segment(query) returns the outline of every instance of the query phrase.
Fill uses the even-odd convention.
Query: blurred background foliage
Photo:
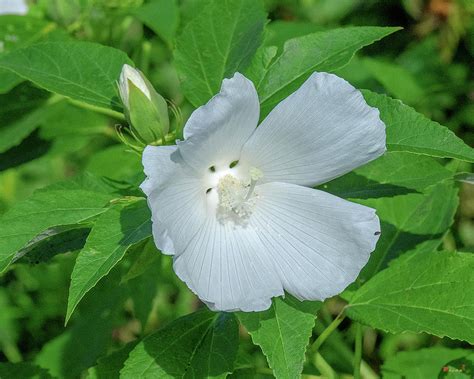
[[[89,229],[81,229],[65,244],[60,235],[45,239],[37,250],[22,258],[23,265],[15,265],[0,281],[0,362],[34,361],[58,377],[81,377],[102,356],[118,347],[133,343],[140,336],[196,308],[198,301],[173,274],[169,257],[158,255],[152,243],[137,245],[103,282],[88,295],[65,330],[64,320],[70,276],[78,248],[83,245]],[[281,48],[286,40],[320,30],[349,25],[403,26],[403,30],[364,50],[337,73],[359,88],[365,88],[397,98],[434,120],[446,125],[469,145],[474,145],[474,79],[472,70],[474,59],[474,1],[465,0],[265,0],[269,17],[264,44]],[[45,185],[88,171],[127,185],[137,185],[143,178],[139,156],[120,143],[114,128],[123,122],[118,115],[97,113],[92,109],[46,92],[6,71],[0,71],[0,213]],[[180,12],[166,5],[175,1],[109,0],[30,0],[27,16],[0,16],[0,55],[38,41],[56,39],[74,39],[97,42],[124,50],[163,96],[180,108],[185,120],[193,108],[183,97],[172,59],[174,37],[201,8],[206,0],[184,0],[177,2]],[[433,345],[435,337],[415,334],[389,335],[367,328],[365,332],[364,353],[373,369],[389,359],[395,367],[403,358],[399,351],[415,350]],[[464,182],[461,186],[460,203],[455,223],[444,240],[445,249],[474,252],[474,186]],[[342,372],[351,372],[353,359],[351,345],[355,332],[349,323],[330,337],[322,352],[334,368]],[[246,333],[241,334],[245,342],[241,344],[238,358],[240,367],[255,365],[265,374],[265,359],[260,350],[251,343]],[[320,332],[340,309],[342,304],[335,299],[322,308],[316,330]],[[449,167],[460,172],[470,172],[469,164],[453,161]],[[463,347],[462,343],[444,339],[442,346]],[[312,374],[311,366],[304,373]]]

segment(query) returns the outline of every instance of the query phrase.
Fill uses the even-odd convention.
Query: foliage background
[[[174,57],[175,39],[192,19],[206,15],[203,10],[210,0],[156,1],[126,0],[39,0],[31,3],[28,16],[0,16],[0,213],[6,214],[38,189],[68,178],[78,178],[74,185],[57,185],[69,189],[70,198],[60,198],[64,192],[47,193],[42,201],[71,204],[84,188],[113,185],[118,193],[140,196],[136,186],[143,177],[139,156],[122,144],[115,131],[116,124],[125,124],[117,110],[105,111],[46,91],[14,74],[7,66],[20,66],[8,53],[44,41],[92,41],[124,51],[147,76],[160,93],[179,107],[185,120],[202,99],[198,93],[186,99],[176,70],[180,60],[191,59],[184,48]],[[23,251],[0,280],[0,377],[115,377],[138,340],[202,306],[172,272],[170,257],[158,254],[150,240],[135,236],[119,253],[126,254],[107,276],[85,295],[65,328],[71,274],[79,251],[91,233],[87,222],[73,228],[63,222],[60,229]],[[267,0],[264,5],[270,21],[265,27],[264,44],[281,50],[288,39],[343,26],[401,26],[405,28],[362,50],[337,73],[355,86],[390,95],[450,129],[468,145],[474,144],[474,94],[472,66],[474,54],[473,2],[466,0],[365,0]],[[474,253],[474,187],[464,180],[446,184],[448,178],[465,179],[471,168],[464,160],[421,157],[413,157],[393,154],[382,163],[329,184],[325,189],[376,207],[384,223],[379,249],[385,248],[384,258],[369,265],[360,278],[362,282],[387,265],[385,261],[426,241],[440,241],[442,250]],[[460,324],[447,333],[409,327],[396,333],[383,332],[385,319],[378,323],[355,307],[349,316],[370,326],[363,326],[363,377],[436,377],[447,362],[467,357],[472,346],[459,340],[474,342],[472,323],[463,326],[461,319],[439,321]],[[353,374],[354,342],[360,324],[345,319],[320,349],[325,365],[320,362],[317,353],[309,349],[303,371],[304,375]],[[238,347],[233,376],[261,377],[273,375],[265,356],[243,327],[230,343]],[[339,297],[329,300],[320,308],[310,341],[314,341],[342,309],[346,301]],[[113,221],[114,213],[148,218],[143,200],[130,203],[118,201],[109,216]],[[303,349],[310,334],[317,305],[302,308],[301,329]],[[304,356],[295,358],[296,369],[278,368],[279,363],[270,363],[278,377],[293,377]],[[16,219],[0,218],[1,228],[18,221],[19,229],[32,216],[20,212]],[[396,287],[407,270],[400,269],[384,288]],[[343,192],[357,188],[373,191],[372,196]],[[30,70],[41,65],[38,52],[28,64]],[[472,277],[472,262],[468,259],[458,267],[467,267],[466,277]],[[90,57],[99,67],[108,59],[108,55]],[[93,215],[70,215],[70,225]],[[107,196],[107,190],[94,188],[108,201],[121,196]],[[179,137],[182,123],[174,117],[173,127]],[[85,172],[109,179],[98,184]],[[240,319],[251,332],[256,320]],[[459,283],[458,291],[473,289],[472,284]],[[284,316],[286,301],[277,305]],[[265,332],[261,331],[260,344],[265,345]],[[391,177],[380,174],[402,170]],[[465,304],[472,310],[472,298]],[[350,299],[351,289],[342,297]],[[288,322],[296,322],[290,312]],[[215,78],[218,89],[221,78]],[[257,329],[253,338],[259,340]]]

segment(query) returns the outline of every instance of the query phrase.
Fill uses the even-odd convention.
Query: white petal
[[[119,78],[119,90],[122,101],[127,108],[129,107],[129,81],[131,81],[135,87],[137,87],[147,98],[151,100],[151,95],[149,90],[139,70],[138,70],[127,64],[124,64]]]
[[[234,161],[239,159],[242,147],[256,128],[259,117],[259,105],[258,96],[252,82],[237,72],[231,79],[224,79],[220,93],[215,96],[205,105],[193,112],[184,129],[185,141],[178,142],[179,149],[185,161],[200,172],[204,172],[212,166],[222,169]]]
[[[380,225],[374,209],[350,202],[321,191],[286,183],[268,183],[257,187],[256,192],[259,196],[255,211],[251,216],[249,226],[258,231],[258,235],[272,256],[279,270],[279,274],[285,289],[299,299],[320,300],[333,296],[341,292],[356,279],[360,271],[367,262],[370,254],[374,249],[380,233]]]
[[[194,176],[192,170],[184,163],[177,150],[176,146],[165,146],[161,147],[147,146],[143,154],[143,163],[147,179],[142,183],[141,188],[147,196],[148,204],[152,212],[153,230],[154,241],[159,249],[168,254],[180,254],[206,220],[206,192],[201,180]]]
[[[28,11],[28,7],[25,1],[26,0],[0,0],[0,15],[14,15],[12,14],[21,15],[25,15]]]
[[[187,247],[185,252],[174,258],[174,269],[176,273],[200,299],[206,303],[212,310],[227,311],[261,311],[270,308],[272,297],[283,295],[282,284],[274,267],[271,256],[264,248],[256,234],[251,228],[234,227],[233,225],[219,223],[214,216],[210,216],[204,226]]]
[[[266,182],[277,181],[311,186],[323,183],[348,172],[380,156],[385,150],[385,127],[379,116],[379,111],[367,105],[361,93],[344,80],[334,75],[325,73],[314,73],[299,89],[276,106],[259,127],[243,148],[241,163],[245,166],[254,166],[262,170]]]

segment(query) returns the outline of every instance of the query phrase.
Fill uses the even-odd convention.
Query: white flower
[[[0,0],[0,15],[9,14],[25,15],[28,11],[28,7],[25,1],[26,0]]]
[[[130,93],[129,84],[129,80],[136,87],[151,101],[151,94],[147,84],[142,76],[141,72],[127,64],[124,64],[119,78],[119,90],[122,101],[126,108],[129,108],[129,91]]]
[[[220,93],[192,114],[184,129],[185,140],[174,146],[147,146],[142,157],[147,178],[141,187],[147,196],[152,215],[154,242],[164,253],[174,255],[174,271],[211,309],[227,311],[262,311],[270,306],[272,297],[283,295],[287,291],[301,300],[322,300],[339,293],[355,280],[376,245],[380,232],[379,220],[373,209],[344,200],[322,191],[310,188],[342,175],[380,156],[385,150],[385,127],[379,116],[378,110],[367,105],[360,92],[344,80],[332,74],[315,73],[295,92],[276,106],[256,130],[259,117],[259,103],[256,91],[251,81],[237,72],[233,78],[224,80]]]

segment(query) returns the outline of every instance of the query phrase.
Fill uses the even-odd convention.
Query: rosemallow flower
[[[184,128],[184,141],[178,141],[176,146],[147,146],[143,154],[143,164],[147,178],[140,186],[147,196],[152,215],[154,240],[159,250],[173,256],[173,266],[177,275],[213,310],[232,311],[261,311],[271,306],[271,298],[289,293],[301,300],[322,300],[339,293],[355,280],[376,245],[380,232],[380,225],[375,210],[312,188],[344,174],[382,155],[385,150],[385,127],[379,116],[378,110],[367,105],[361,93],[344,80],[332,74],[314,73],[299,89],[277,105],[256,129],[259,118],[259,99],[253,83],[237,72],[231,79],[225,79],[219,94],[192,114]]]
[[[126,116],[131,126],[131,132],[142,144],[156,144],[160,140],[168,133],[169,125],[169,118],[167,104],[164,98],[156,92],[152,85],[140,71],[126,64],[122,68],[119,80],[118,86],[121,99],[124,106]]]

